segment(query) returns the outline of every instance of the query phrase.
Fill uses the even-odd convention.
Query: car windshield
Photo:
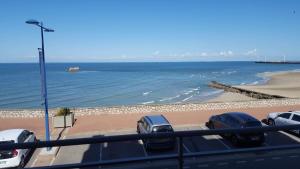
[[[159,126],[153,127],[153,132],[169,132],[173,131],[172,127],[169,125],[162,125],[164,126]]]
[[[10,158],[12,154],[11,151],[5,150],[1,150],[0,153],[0,159],[3,159]],[[12,140],[8,140],[10,141],[0,141],[0,145],[5,144],[14,143],[14,141]]]
[[[9,140],[5,141],[0,141],[0,145],[3,144],[14,143],[14,140]]]

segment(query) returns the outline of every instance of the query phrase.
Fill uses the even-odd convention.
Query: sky
[[[29,62],[38,62],[38,49],[41,45],[40,31],[37,26],[25,24],[26,19],[35,19],[43,22],[44,26],[54,29],[53,33],[45,32],[45,56],[47,62],[141,62],[180,61],[240,61],[265,60],[282,60],[283,56],[288,60],[300,60],[300,0],[294,0],[63,0],[53,0],[49,1],[43,0],[0,0],[0,63]]]

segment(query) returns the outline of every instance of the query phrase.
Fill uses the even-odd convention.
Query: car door
[[[292,113],[282,113],[278,115],[275,119],[275,124],[278,125],[288,125],[290,120],[291,114]]]
[[[293,114],[290,120],[289,124],[292,125],[299,125],[300,123],[300,115],[297,114]],[[296,130],[291,130],[294,132],[298,134],[300,134],[300,130],[298,129]]]

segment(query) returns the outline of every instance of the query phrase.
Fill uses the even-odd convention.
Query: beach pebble
[[[157,105],[142,105],[130,106],[108,107],[82,108],[71,108],[71,112],[75,112],[75,116],[99,115],[106,114],[131,114],[136,113],[171,112],[193,111],[202,110],[212,110],[229,109],[250,108],[254,108],[279,106],[300,105],[300,99],[273,99],[269,100],[259,100],[247,101],[235,102],[213,103],[199,103],[179,104]],[[0,118],[40,118],[44,117],[44,109],[15,109],[11,110],[7,109],[5,110],[0,110]],[[58,109],[49,109],[49,116],[52,117]]]

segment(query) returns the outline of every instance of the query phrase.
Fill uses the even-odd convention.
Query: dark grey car
[[[217,129],[236,128],[259,127],[263,127],[260,121],[253,117],[245,113],[241,112],[228,112],[230,113],[226,113],[210,117],[209,122],[208,120],[207,126],[211,129]],[[265,140],[264,133],[262,132],[254,133],[246,133],[244,134],[232,133],[221,135],[224,137],[230,139],[231,142],[235,145],[248,144],[261,145]]]

